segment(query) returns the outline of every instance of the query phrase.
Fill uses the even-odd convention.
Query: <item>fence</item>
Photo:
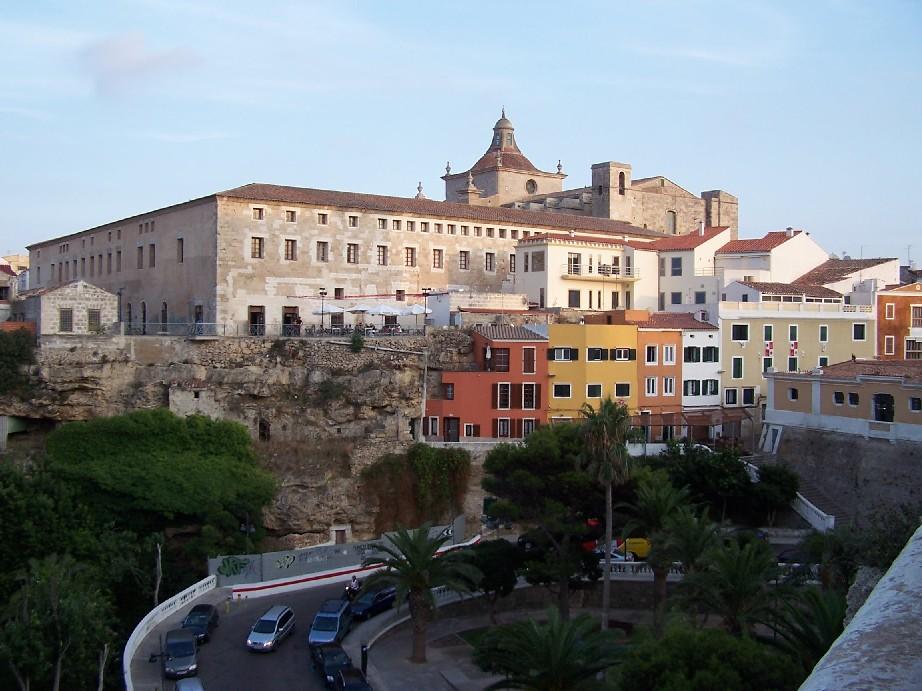
[[[191,323],[171,323],[149,322],[145,325],[124,323],[124,334],[135,336],[172,336],[190,338],[245,337],[266,338],[314,338],[351,336],[356,330],[365,337],[393,336],[417,336],[423,333],[423,328],[404,328],[400,326],[386,325],[380,328],[373,325],[349,325],[337,326],[301,325],[277,323],[264,323],[252,324],[247,322]]]
[[[139,646],[151,631],[161,622],[177,610],[200,596],[216,587],[216,577],[212,575],[200,581],[160,604],[146,615],[135,628],[128,640],[123,653],[123,675],[126,691],[133,691],[133,683],[131,677],[131,662]]]

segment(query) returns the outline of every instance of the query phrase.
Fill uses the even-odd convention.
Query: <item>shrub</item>
[[[362,334],[359,330],[353,332],[350,343],[350,348],[353,353],[360,353],[364,346],[364,338]]]
[[[34,338],[30,332],[24,329],[19,329],[9,332],[0,332],[0,395],[12,394],[17,395],[26,395],[29,390],[30,379],[24,368],[35,362],[34,345]]]

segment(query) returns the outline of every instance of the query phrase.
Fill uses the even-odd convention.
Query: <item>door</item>
[[[249,309],[249,334],[252,336],[265,336],[265,308],[262,306],[251,306]]]
[[[444,426],[443,430],[444,434],[444,441],[449,442],[458,442],[460,439],[460,418],[445,417],[444,420]]]
[[[283,308],[282,321],[282,335],[288,337],[296,336],[300,335],[300,330],[301,320],[299,316],[299,311],[297,307],[288,306]]]

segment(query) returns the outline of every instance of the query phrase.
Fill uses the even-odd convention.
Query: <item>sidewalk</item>
[[[464,617],[437,616],[428,628],[427,664],[414,664],[409,661],[412,645],[412,628],[408,621],[374,642],[368,653],[368,678],[375,691],[480,691],[490,684],[502,678],[484,673],[472,661],[473,647],[457,634],[462,632],[491,626],[489,613]],[[361,658],[360,648],[363,641],[363,630],[370,634],[370,628],[364,628],[369,622],[357,628],[343,645],[357,665]],[[650,612],[635,610],[610,610],[610,620],[649,624]],[[542,617],[543,611],[539,609],[497,613],[497,623],[504,624],[532,617]],[[598,609],[571,610],[572,617],[585,613],[597,617],[601,615]],[[406,615],[405,608],[401,614]]]

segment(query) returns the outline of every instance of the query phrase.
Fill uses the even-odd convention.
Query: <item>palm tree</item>
[[[769,547],[761,541],[750,541],[743,545],[734,540],[727,545],[710,553],[708,566],[704,570],[686,575],[681,587],[694,593],[705,609],[721,616],[727,629],[735,635],[748,635],[754,624],[769,620],[773,609],[773,594],[771,582],[777,571],[777,562]]]
[[[627,477],[627,457],[626,439],[630,425],[630,417],[627,407],[622,403],[616,403],[608,396],[600,404],[597,410],[585,403],[580,412],[584,419],[582,430],[584,442],[584,456],[589,472],[596,476],[604,488],[606,501],[602,606],[602,628],[607,630],[610,606],[612,529],[613,517],[613,484],[625,484]]]
[[[766,642],[775,646],[799,662],[805,673],[809,673],[842,632],[846,608],[846,598],[838,591],[821,591],[816,587],[797,591],[797,596],[791,601],[784,601],[782,610],[770,624],[775,636],[763,638]]]
[[[387,538],[390,544],[383,544],[379,547],[381,554],[363,560],[363,566],[383,566],[382,570],[374,573],[366,579],[365,588],[369,589],[376,585],[392,585],[397,587],[396,602],[398,607],[407,600],[413,625],[413,643],[411,661],[417,663],[426,663],[426,633],[435,605],[432,588],[444,587],[457,592],[468,592],[475,588],[482,575],[476,567],[469,563],[470,554],[462,550],[438,554],[438,550],[446,543],[448,537],[429,537],[431,524],[426,524],[415,530],[402,529]]]
[[[706,507],[699,515],[690,507],[684,506],[666,520],[664,527],[663,549],[676,561],[681,562],[687,574],[699,571],[705,566],[707,554],[718,545],[719,530],[717,525],[709,519]]]
[[[538,623],[533,620],[520,621],[493,629],[484,635],[478,644],[475,659],[484,668],[504,674],[506,678],[487,687],[488,691],[496,689],[526,689],[530,691],[578,691],[597,687],[596,675],[620,661],[621,651],[612,632],[599,630],[597,621],[585,614],[571,620],[563,620],[555,609],[548,609],[547,613],[548,623]]]
[[[664,473],[658,472],[643,477],[638,486],[634,503],[619,504],[619,508],[623,509],[632,516],[624,530],[625,536],[640,535],[652,540],[652,548],[647,560],[654,575],[654,627],[658,636],[662,631],[663,618],[666,596],[666,584],[668,572],[673,560],[665,545],[667,533],[666,529],[670,521],[687,503],[689,494],[686,488],[676,488]]]

